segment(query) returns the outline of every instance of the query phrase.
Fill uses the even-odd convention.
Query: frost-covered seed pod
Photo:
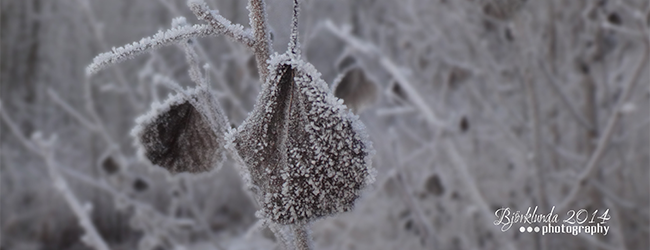
[[[292,53],[287,53],[280,55],[274,55],[270,61],[270,74],[268,80],[263,86],[256,105],[250,115],[237,130],[232,130],[227,136],[227,147],[236,153],[244,166],[242,170],[247,178],[252,189],[262,191],[256,195],[261,198],[262,214],[277,223],[286,224],[311,221],[321,217],[350,210],[358,197],[361,189],[369,184],[374,179],[370,161],[373,150],[363,125],[356,115],[351,112],[334,96],[313,66]]]
[[[152,163],[166,169],[171,173],[188,172],[198,173],[211,170],[225,159],[224,140],[225,129],[228,123],[216,100],[205,86],[172,95],[162,104],[154,103],[148,113],[136,119],[137,124],[131,133],[136,139],[136,144],[139,154],[147,159]]]

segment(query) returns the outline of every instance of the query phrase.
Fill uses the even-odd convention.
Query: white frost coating
[[[331,92],[326,84],[312,65],[303,61],[296,55],[290,52],[282,55],[275,54],[269,61],[269,76],[258,97],[258,101],[249,116],[236,131],[232,131],[226,136],[227,146],[245,166],[242,172],[251,177],[249,187],[259,187],[259,197],[268,197],[261,200],[263,214],[277,223],[288,224],[303,221],[309,221],[339,212],[350,210],[358,197],[361,189],[374,181],[374,170],[371,166],[371,158],[374,151],[363,124]]]
[[[110,65],[132,58],[149,50],[156,49],[163,46],[175,44],[189,39],[194,38],[219,35],[223,34],[250,47],[254,45],[253,35],[251,31],[238,24],[233,24],[228,20],[217,14],[209,10],[206,4],[202,1],[190,1],[189,6],[201,20],[207,21],[210,25],[187,25],[187,20],[183,17],[175,18],[172,23],[172,28],[165,31],[160,31],[151,37],[142,38],[140,41],[125,45],[117,48],[113,47],[111,51],[103,53],[95,57],[90,65],[86,69],[86,74],[89,76]]]
[[[233,24],[228,20],[219,14],[215,11],[209,9],[208,5],[202,0],[192,0],[188,1],[188,5],[193,12],[200,20],[208,22],[210,26],[216,30],[220,31],[227,36],[250,47],[254,46],[254,41],[253,37],[252,32],[246,31],[242,25],[238,24]]]
[[[86,74],[89,76],[110,65],[124,61],[132,58],[149,50],[159,48],[163,46],[170,45],[192,38],[218,35],[220,32],[207,25],[194,25],[190,26],[183,26],[174,28],[164,31],[160,31],[152,37],[147,37],[137,42],[116,48],[114,47],[111,51],[100,54],[94,58],[92,63],[86,68]]]

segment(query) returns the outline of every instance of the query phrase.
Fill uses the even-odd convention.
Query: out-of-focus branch
[[[84,126],[88,129],[92,131],[96,131],[97,130],[97,126],[92,122],[85,118],[85,117],[72,107],[65,101],[64,101],[56,91],[52,89],[48,89],[48,94],[53,101],[58,105],[65,111],[76,119]]]
[[[109,47],[106,42],[106,40],[103,31],[103,27],[101,23],[97,20],[97,16],[92,9],[88,0],[78,0],[79,6],[82,10],[88,20],[87,24],[88,23],[91,28],[97,43],[100,45],[102,50],[108,49]],[[112,70],[117,79],[118,82],[122,88],[127,89],[128,85],[124,71],[118,67],[113,67]],[[137,101],[138,99],[133,91],[126,91],[127,96],[130,103],[139,108],[141,103]]]
[[[562,202],[558,206],[558,211],[564,211],[573,201],[581,189],[588,185],[588,180],[594,175],[596,167],[604,155],[604,154],[616,127],[623,115],[622,108],[629,100],[634,92],[635,87],[640,80],[642,73],[646,72],[650,51],[650,37],[647,37],[644,42],[645,47],[642,58],[632,76],[629,83],[625,85],[618,103],[613,110],[609,118],[606,126],[597,144],[596,148],[589,159],[584,169],[577,178],[576,182]]]
[[[420,93],[407,78],[405,74],[400,70],[394,62],[384,55],[374,46],[358,39],[352,35],[349,31],[336,27],[330,19],[324,23],[325,28],[357,50],[370,55],[378,57],[380,63],[395,79],[397,83],[404,90],[415,107],[419,109],[430,124],[444,128],[446,125],[436,114],[429,104],[426,103]]]
[[[41,147],[43,156],[47,166],[49,175],[53,182],[55,187],[64,197],[66,201],[70,206],[72,210],[79,220],[81,226],[87,234],[81,238],[83,241],[90,246],[98,250],[109,250],[109,247],[97,230],[88,214],[92,208],[91,203],[82,204],[72,192],[69,187],[66,180],[61,175],[58,168],[58,164],[54,158],[54,153],[51,147],[51,142],[37,141],[37,142]]]
[[[0,116],[5,122],[9,128],[9,129],[19,141],[20,142],[27,148],[32,151],[35,152],[39,153],[39,151],[37,147],[23,135],[19,128],[7,114],[4,110],[3,103],[2,105],[2,100],[0,100]]]
[[[420,231],[421,235],[424,240],[425,245],[433,248],[437,248],[437,242],[433,236],[434,234],[435,236],[433,226],[429,222],[421,208],[421,207],[413,196],[414,192],[408,184],[403,174],[404,170],[403,164],[398,159],[395,177],[400,186],[400,191],[402,191],[402,197],[406,202],[407,206],[413,213],[416,217],[415,223]],[[397,151],[396,147],[394,150]]]
[[[59,170],[59,166],[54,157],[54,153],[53,148],[54,140],[45,140],[37,135],[32,141],[26,139],[13,121],[4,111],[0,105],[0,115],[13,133],[23,145],[43,158],[46,164],[49,176],[53,182],[54,186],[64,198],[78,219],[86,234],[82,239],[88,245],[98,250],[109,250],[108,246],[97,230],[88,214],[92,208],[90,204],[82,204],[70,189],[65,179],[61,174]]]
[[[581,116],[576,107],[571,103],[567,94],[561,90],[557,83],[557,81],[553,75],[551,74],[546,66],[547,65],[540,60],[540,66],[544,75],[547,79],[547,83],[551,86],[551,90],[557,94],[562,102],[567,108],[572,117],[574,117],[578,123],[590,131],[594,128],[594,124],[590,124],[583,116]]]
[[[450,157],[451,162],[459,173],[461,179],[462,179],[474,202],[478,207],[481,212],[479,215],[486,218],[484,219],[490,223],[494,222],[489,219],[493,216],[489,211],[491,210],[488,204],[479,189],[476,185],[476,181],[471,175],[469,171],[466,163],[459,153],[457,148],[454,142],[449,139],[444,145],[447,152]],[[502,234],[498,234],[497,240],[507,249],[513,250],[516,249],[512,243],[512,242],[504,238]]]

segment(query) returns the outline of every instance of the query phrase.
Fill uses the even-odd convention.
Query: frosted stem
[[[267,59],[268,61],[270,59],[271,51],[270,38],[265,9],[265,2],[262,0],[250,0],[247,9],[250,11],[249,16],[250,24],[253,29],[254,35],[254,51],[261,82],[265,82],[269,72]]]
[[[294,233],[295,249],[298,250],[308,250],[313,249],[310,233],[309,226],[307,223],[297,223],[291,226]]]
[[[299,7],[298,0],[294,0],[292,22],[290,40],[289,47],[289,51],[293,54],[298,55],[300,54],[300,50],[298,44],[298,25]]]

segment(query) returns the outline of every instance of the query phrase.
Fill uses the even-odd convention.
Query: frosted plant
[[[202,172],[210,170],[225,158],[223,134],[227,122],[215,99],[205,86],[204,86],[174,95],[161,104],[153,104],[150,112],[136,119],[137,124],[131,134],[136,138],[140,154],[144,156],[154,164],[161,166],[173,173],[182,172]]]
[[[173,173],[186,172],[203,172],[214,168],[225,158],[224,145],[242,165],[240,169],[245,182],[262,208],[258,214],[275,229],[277,224],[294,226],[295,247],[299,249],[311,249],[307,224],[319,218],[351,210],[362,189],[373,181],[374,171],[371,167],[371,158],[374,151],[363,124],[331,91],[314,66],[301,59],[298,41],[298,1],[294,0],[292,29],[288,52],[270,56],[270,39],[264,11],[264,0],[251,0],[249,4],[251,26],[254,30],[253,34],[239,25],[232,24],[199,0],[191,0],[187,3],[200,20],[207,21],[209,25],[188,25],[183,17],[174,19],[172,29],[134,43],[97,56],[87,70],[90,75],[112,63],[119,62],[140,53],[172,43],[180,43],[185,50],[190,68],[190,77],[199,87],[187,90],[172,86],[178,92],[161,103],[153,104],[150,112],[138,118],[133,133],[139,153],[151,162]],[[255,53],[263,85],[254,109],[239,127],[225,132],[228,122],[215,97],[211,94],[207,80],[201,74],[192,45],[192,37],[224,34],[252,49]],[[287,247],[287,238],[280,230],[274,230]]]
[[[373,180],[370,158],[373,150],[363,125],[354,114],[343,105],[343,101],[335,97],[314,67],[300,58],[297,27],[298,5],[295,0],[291,37],[287,52],[280,54],[274,54],[269,62],[269,75],[263,86],[251,115],[236,129],[227,134],[228,148],[234,152],[243,166],[244,178],[262,206],[259,215],[279,224],[295,224],[296,248],[303,249],[309,248],[308,230],[304,227],[306,223],[333,214],[350,210],[359,196],[359,191]]]
[[[237,152],[246,167],[244,171],[250,175],[250,183],[254,191],[261,196],[264,216],[280,224],[289,224],[299,222],[307,222],[328,215],[349,210],[359,195],[359,190],[371,182],[370,156],[372,149],[363,124],[330,91],[313,66],[297,58],[297,54],[290,51],[284,54],[272,56],[269,80],[263,86],[256,105],[252,113],[240,127],[228,134],[229,147]]]

